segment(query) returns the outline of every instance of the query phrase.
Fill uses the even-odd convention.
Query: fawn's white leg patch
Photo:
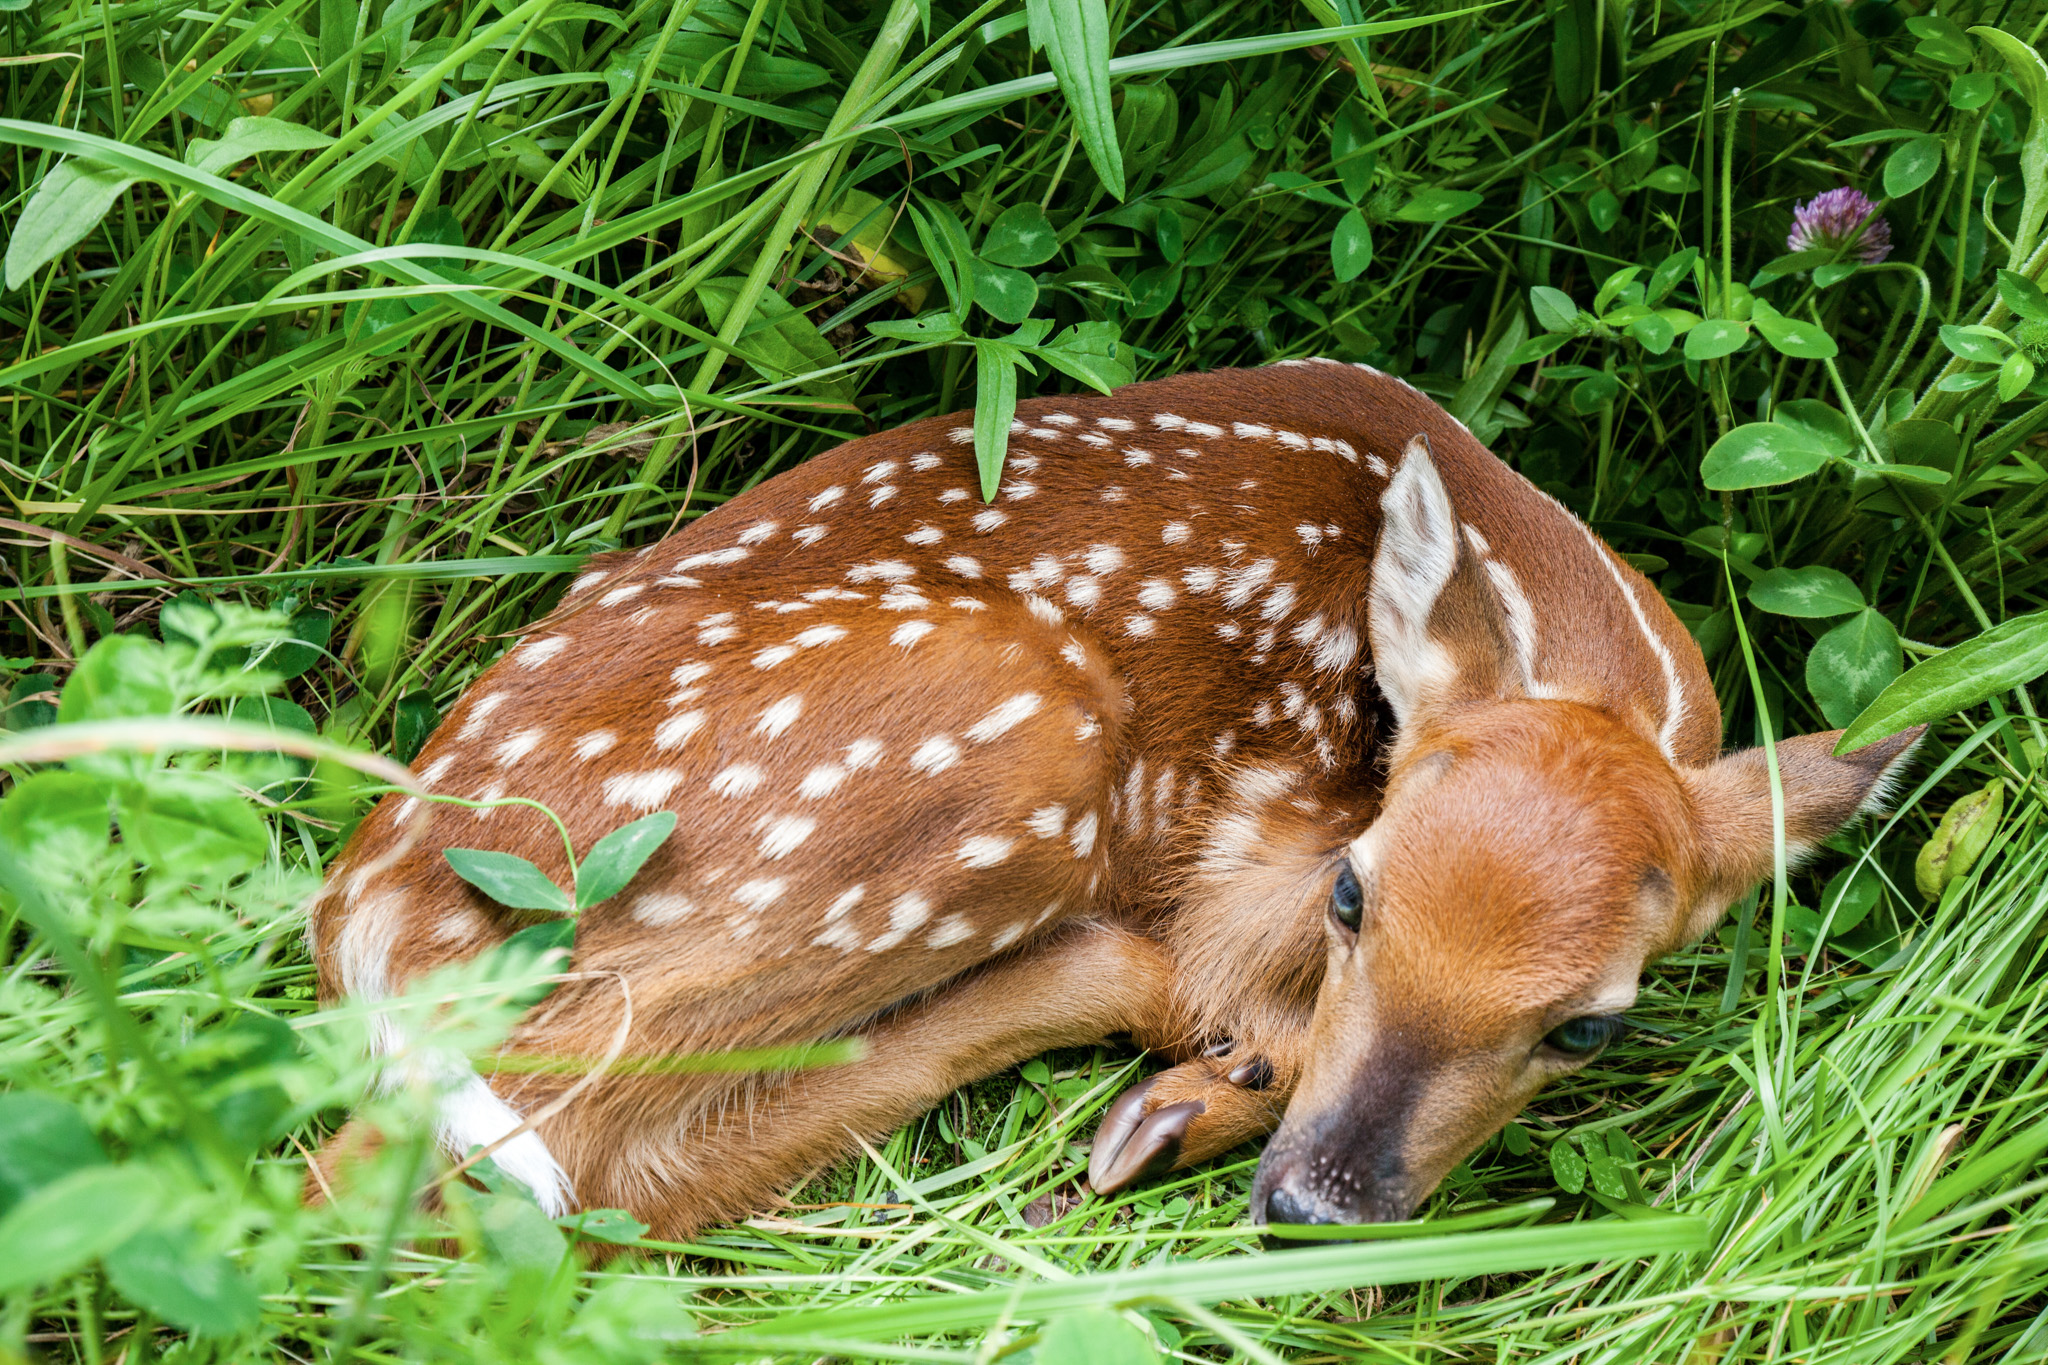
[[[1382,690],[1394,710],[1397,724],[1406,724],[1425,690],[1449,680],[1455,667],[1447,651],[1430,637],[1427,626],[1436,603],[1456,567],[1458,548],[1458,523],[1448,495],[1435,468],[1426,440],[1419,436],[1408,443],[1403,462],[1382,496],[1382,526],[1372,574],[1369,619],[1374,664]]]
[[[454,1159],[460,1161],[472,1148],[489,1145],[519,1126],[523,1119],[478,1075],[472,1074],[443,1097],[437,1134],[444,1150]],[[570,1212],[574,1194],[568,1177],[538,1134],[528,1130],[495,1151],[490,1158],[502,1172],[531,1188],[542,1210],[552,1218]]]

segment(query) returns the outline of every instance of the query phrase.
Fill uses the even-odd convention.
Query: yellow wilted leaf
[[[1946,886],[1964,875],[1989,844],[2001,814],[2004,800],[2004,784],[1995,780],[1982,789],[1956,800],[1943,816],[1935,832],[1915,859],[1915,885],[1930,900],[1938,899]]]
[[[930,264],[924,256],[890,237],[898,216],[894,205],[857,190],[847,190],[829,208],[819,213],[811,228],[824,246],[844,234],[852,234],[839,253],[861,263],[855,282],[870,287],[899,286],[898,293],[913,312],[919,311],[929,290],[926,284],[902,287],[902,282]]]

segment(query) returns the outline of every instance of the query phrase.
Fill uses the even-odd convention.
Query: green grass
[[[6,493],[0,886],[0,1360],[192,1360],[1077,1359],[1075,1341],[1188,1360],[2021,1362],[2048,1356],[2047,838],[2029,677],[2048,572],[2048,304],[2026,290],[2048,272],[2048,74],[2025,64],[2048,22],[2041,4],[1429,3],[1396,10],[1345,0],[1112,3],[1034,52],[1024,6],[761,0],[128,3],[0,4],[9,286],[0,296],[0,485]],[[1648,571],[1708,652],[1733,742],[1847,724],[1903,667],[2012,619],[2020,661],[1942,713],[1896,814],[1851,831],[1645,983],[1640,1031],[1459,1167],[1403,1237],[1264,1257],[1242,1218],[1256,1151],[1111,1199],[1066,1204],[1097,1115],[1139,1065],[1115,1049],[1059,1054],[972,1087],[766,1219],[589,1266],[510,1194],[459,1202],[452,1258],[417,1240],[419,1096],[377,1099],[397,1156],[327,1213],[298,1208],[302,1160],[366,1090],[362,1011],[316,1012],[296,907],[369,797],[337,752],[409,758],[439,714],[593,552],[647,542],[841,439],[977,403],[992,468],[1001,396],[1322,353],[1407,376]],[[216,729],[178,757],[87,753],[46,700],[63,687],[67,724],[184,711],[318,732],[299,760],[224,752]],[[1795,203],[1846,183],[1884,200],[1892,257],[1852,272],[1784,253]],[[529,971],[498,964],[444,982],[434,1010],[456,1044],[488,1048]],[[1951,801],[1998,785],[2001,805],[1920,892],[1914,863]],[[1770,481],[1722,477],[1707,452],[1743,429]],[[184,593],[225,607],[158,617]]]

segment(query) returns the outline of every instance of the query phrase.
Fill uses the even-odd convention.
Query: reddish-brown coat
[[[1363,369],[1323,362],[1203,375],[1021,404],[1002,491],[981,503],[964,417],[938,418],[843,445],[743,495],[660,544],[595,560],[558,611],[477,681],[418,759],[437,793],[534,798],[560,814],[579,849],[649,809],[680,811],[680,826],[625,893],[583,917],[572,981],[523,1022],[509,1045],[517,1051],[600,1056],[613,1039],[623,979],[633,993],[633,1054],[748,1047],[859,1033],[871,1046],[865,1062],[792,1078],[608,1077],[538,1129],[585,1204],[631,1207],[669,1236],[765,1205],[782,1186],[845,1151],[847,1129],[879,1135],[960,1084],[1051,1046],[1127,1031],[1185,1061],[1152,1085],[1143,1109],[1199,1099],[1201,1112],[1172,1143],[1185,1163],[1271,1129],[1330,1022],[1325,905],[1337,862],[1381,811],[1389,735],[1366,644],[1383,494],[1411,439],[1424,434],[1461,523],[1459,568],[1430,627],[1459,678],[1501,698],[1533,690],[1533,726],[1496,707],[1407,727],[1393,751],[1399,773],[1433,749],[1506,757],[1538,800],[1559,781],[1585,789],[1616,878],[1656,863],[1691,909],[1700,889],[1682,770],[1705,769],[1719,750],[1719,714],[1697,651],[1652,587],[1416,390]],[[515,807],[481,813],[390,798],[365,820],[310,913],[323,994],[378,996],[500,940],[530,918],[496,907],[455,877],[439,854],[452,845],[502,848],[565,877],[560,839],[538,813]],[[1512,994],[1531,963],[1587,955],[1574,941],[1524,944],[1513,927],[1546,879],[1584,880],[1583,852],[1525,825],[1508,788],[1489,807],[1442,812],[1489,891],[1448,916],[1408,899],[1399,956]],[[569,1082],[499,1078],[497,1091],[529,1114]],[[1586,935],[1644,934],[1640,921],[1590,916]],[[1253,1085],[1233,1059],[1270,1059]],[[1446,1046],[1460,1033],[1455,1015],[1436,1011]]]

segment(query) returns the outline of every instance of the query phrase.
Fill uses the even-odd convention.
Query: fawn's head
[[[1255,1218],[1288,1223],[1377,1222],[1407,1217],[1450,1168],[1509,1120],[1545,1082],[1586,1065],[1620,1030],[1645,964],[1704,934],[1741,893],[1771,872],[1775,842],[1768,766],[1761,751],[1738,753],[1697,769],[1673,762],[1653,738],[1595,706],[1541,694],[1518,659],[1515,623],[1461,527],[1424,442],[1417,438],[1386,493],[1369,610],[1372,656],[1398,728],[1379,817],[1335,859],[1326,928],[1328,958],[1302,1079],[1261,1164],[1252,1199]],[[1912,733],[1834,759],[1832,732],[1778,744],[1787,843],[1794,858],[1861,811],[1905,757]]]

